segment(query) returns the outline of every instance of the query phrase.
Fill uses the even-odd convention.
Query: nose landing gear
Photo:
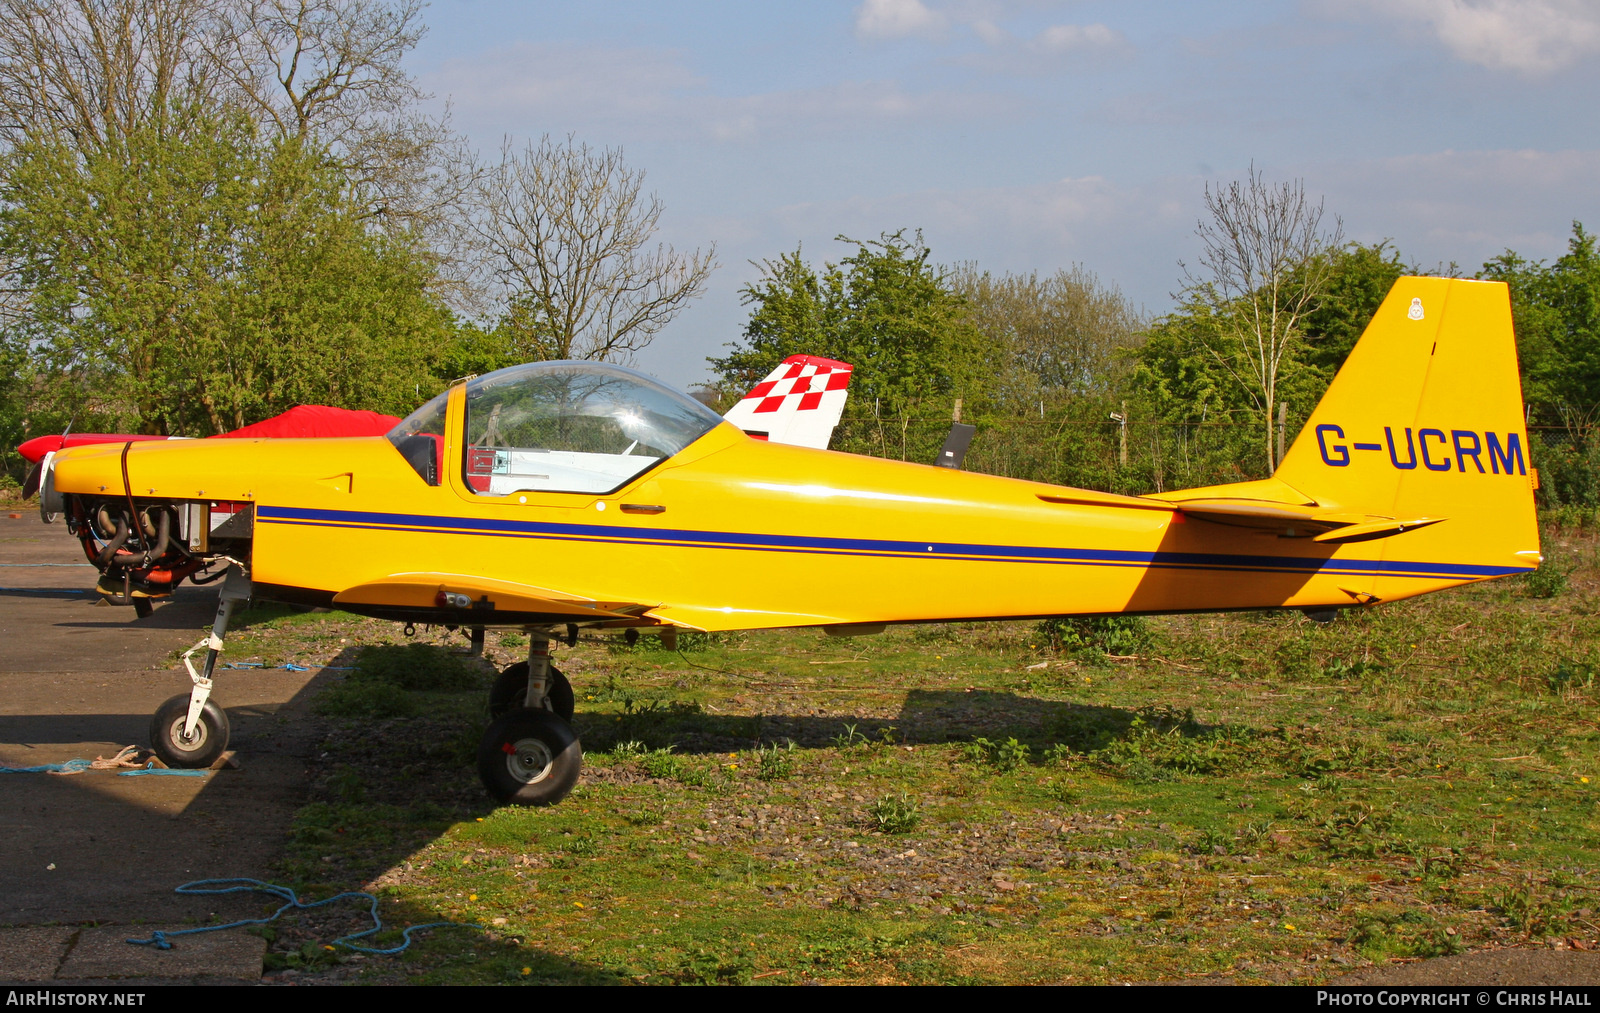
[[[224,646],[223,639],[232,615],[240,603],[248,601],[251,593],[250,579],[238,565],[231,565],[221,588],[217,615],[210,635],[184,654],[183,660],[192,680],[191,693],[174,696],[161,705],[153,716],[150,733],[153,751],[168,767],[194,769],[211,766],[227,748],[230,732],[227,714],[210,698],[216,661]],[[196,671],[190,657],[204,647],[207,652],[202,671]]]

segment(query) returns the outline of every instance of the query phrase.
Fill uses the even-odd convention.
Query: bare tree
[[[210,0],[3,0],[0,4],[0,137],[13,143],[21,136],[42,131],[64,133],[82,150],[96,150],[147,123],[161,121],[190,100],[209,95],[216,80],[215,68],[204,57],[202,36],[215,27]]]
[[[964,264],[949,276],[951,287],[967,301],[973,323],[985,337],[1001,396],[1016,410],[1031,410],[1037,402],[1084,394],[1111,383],[1119,367],[1117,350],[1131,346],[1143,322],[1139,314],[1115,286],[1103,283],[1094,273],[1079,265],[1042,278],[1036,274],[995,276]]]
[[[206,0],[213,4],[215,29],[202,38],[227,94],[280,136],[307,139],[330,149],[342,162],[364,204],[376,218],[426,225],[462,196],[464,158],[445,117],[435,119],[415,112],[418,103],[427,98],[402,67],[402,59],[425,35],[421,0]]]
[[[445,115],[435,118],[417,111],[425,96],[402,67],[403,58],[424,36],[421,0],[0,0],[0,144],[46,133],[67,138],[82,152],[96,151],[146,125],[182,132],[186,113],[242,109],[267,136],[307,141],[339,162],[358,205],[372,223],[429,249],[438,263],[444,295],[466,306],[464,273],[452,221],[473,178],[471,160]]]
[[[559,143],[547,136],[518,153],[507,141],[499,165],[484,172],[475,189],[472,229],[515,353],[528,359],[626,360],[654,337],[702,288],[714,265],[715,247],[683,254],[664,244],[649,248],[663,210],[657,197],[641,193],[645,173],[627,167],[619,149],[594,150],[570,137]]]
[[[1298,326],[1327,285],[1332,261],[1325,255],[1342,243],[1342,221],[1335,215],[1332,229],[1323,230],[1324,205],[1320,199],[1314,206],[1307,199],[1302,181],[1270,185],[1252,165],[1245,180],[1204,190],[1209,219],[1200,219],[1196,232],[1203,244],[1198,275],[1182,264],[1189,295],[1212,310],[1221,340],[1208,344],[1210,350],[1247,392],[1263,416],[1266,459],[1270,470],[1277,465],[1272,429],[1278,405],[1278,383],[1284,359],[1301,337]]]

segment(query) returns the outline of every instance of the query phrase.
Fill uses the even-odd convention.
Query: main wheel
[[[478,752],[478,768],[483,785],[495,799],[504,804],[535,806],[553,805],[565,797],[577,782],[581,766],[581,744],[570,726],[551,712],[522,708],[507,712],[493,721],[481,740]]]
[[[185,739],[183,733],[189,707],[190,695],[186,693],[171,698],[161,705],[152,718],[150,734],[153,749],[159,758],[170,767],[191,769],[210,767],[226,749],[230,735],[230,725],[225,711],[212,699],[208,699],[201,712],[192,738]]]
[[[491,717],[498,717],[512,710],[525,706],[526,692],[528,680],[528,663],[524,661],[511,665],[498,676],[490,692],[489,705]],[[575,710],[575,697],[570,683],[560,671],[551,665],[547,693],[553,712],[564,721],[571,722]]]

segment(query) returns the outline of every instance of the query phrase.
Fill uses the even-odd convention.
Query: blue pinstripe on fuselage
[[[1064,565],[1311,574],[1316,573],[1458,579],[1480,579],[1526,572],[1528,568],[1467,564],[1262,555],[1126,550],[847,538],[812,535],[788,535],[456,517],[363,511],[349,511],[258,505],[256,523],[461,535],[727,549],[731,550],[991,562],[1017,562]]]

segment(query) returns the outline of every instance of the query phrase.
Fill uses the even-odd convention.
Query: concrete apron
[[[256,979],[260,977],[263,940],[233,931],[185,937],[168,952],[122,942],[151,930],[261,916],[278,906],[270,897],[185,897],[172,893],[181,883],[204,878],[265,877],[303,800],[309,727],[293,702],[319,673],[254,670],[220,672],[215,697],[229,714],[241,769],[211,772],[205,777],[120,777],[115,770],[76,775],[0,774],[0,981],[83,980],[124,977]],[[147,745],[150,716],[164,700],[189,688],[176,655],[202,638],[215,613],[215,589],[184,588],[146,620],[136,620],[132,609],[106,606],[91,592],[96,574],[61,524],[44,526],[33,509],[14,509],[20,520],[0,512],[0,766],[32,766],[114,754],[125,745]]]

